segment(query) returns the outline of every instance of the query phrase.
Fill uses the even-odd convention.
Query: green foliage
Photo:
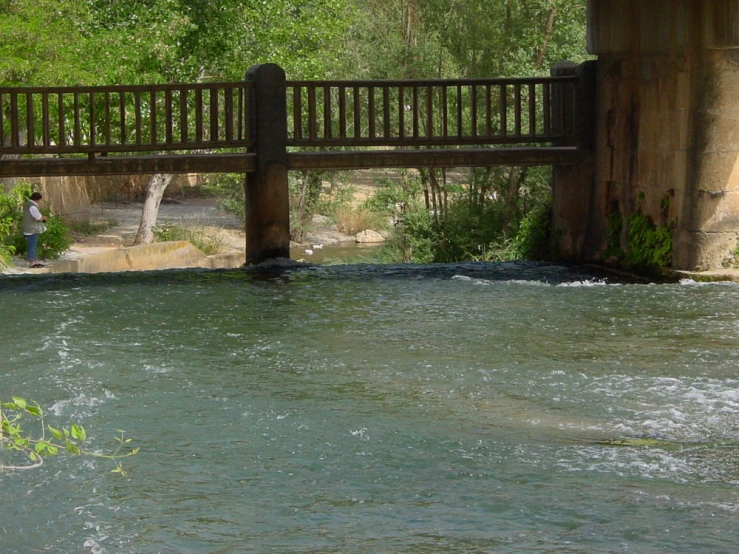
[[[46,423],[44,413],[37,402],[29,402],[22,398],[13,396],[10,402],[0,402],[0,452],[9,453],[10,463],[0,463],[0,471],[24,470],[39,467],[46,457],[59,455],[63,453],[75,455],[85,455],[111,460],[115,466],[112,472],[126,475],[120,460],[138,453],[140,448],[135,448],[122,452],[133,439],[125,438],[123,430],[117,438],[117,448],[110,454],[87,451],[84,444],[87,439],[87,431],[80,425],[75,423],[67,427],[55,427]],[[28,421],[33,430],[27,430],[26,424]]]
[[[222,237],[216,232],[210,231],[201,225],[180,226],[168,222],[160,227],[152,229],[155,239],[160,242],[171,241],[184,241],[189,242],[205,254],[210,255],[221,253],[226,249]]]
[[[632,213],[627,220],[628,227],[627,252],[625,258],[625,263],[630,266],[637,267],[666,267],[671,266],[673,241],[670,229],[665,225],[656,226],[649,217],[639,213]]]
[[[72,245],[74,241],[71,237],[71,231],[69,227],[62,218],[54,217],[50,217],[45,223],[47,230],[39,236],[38,251],[38,255],[40,259],[56,259]],[[45,215],[49,215],[48,210],[41,210]]]
[[[438,243],[438,236],[434,228],[432,217],[424,207],[418,204],[412,204],[406,208],[394,231],[383,247],[383,258],[388,261],[399,262],[430,263],[436,261],[436,247]]]
[[[10,263],[10,255],[15,254],[21,255],[26,252],[27,246],[22,231],[23,205],[33,192],[30,184],[22,182],[6,193],[0,193],[0,265],[6,265]],[[45,223],[47,230],[39,236],[38,255],[40,259],[56,259],[73,244],[70,228],[61,218],[49,217]],[[42,214],[49,216],[49,208],[42,208]]]
[[[0,267],[6,267],[10,265],[12,255],[18,253],[18,245],[24,252],[26,246],[20,228],[23,212],[22,208],[23,204],[32,192],[31,186],[26,183],[20,183],[8,192],[4,193],[0,193]],[[18,244],[19,234],[22,244]]]
[[[243,224],[246,220],[245,207],[245,183],[243,174],[215,174],[212,178],[211,185],[220,197],[220,207],[224,210],[237,216]]]
[[[547,261],[553,259],[552,250],[554,236],[552,226],[552,212],[551,201],[537,205],[524,217],[512,242],[511,249],[514,259]]]

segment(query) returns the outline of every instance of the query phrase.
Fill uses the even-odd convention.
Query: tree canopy
[[[221,0],[217,3],[197,0],[0,0],[0,85],[85,85],[241,79],[250,65],[266,62],[278,63],[293,79],[350,78],[517,76],[546,73],[550,65],[565,58],[577,61],[585,57],[585,0],[355,0]]]

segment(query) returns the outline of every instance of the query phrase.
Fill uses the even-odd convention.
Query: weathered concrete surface
[[[112,250],[78,259],[66,260],[53,265],[50,269],[52,273],[67,273],[71,272],[90,273],[115,272],[197,267],[211,267],[210,263],[206,258],[205,254],[188,242],[182,241],[156,243]]]
[[[624,222],[635,211],[650,216],[655,223],[672,226],[674,242],[673,266],[678,269],[708,269],[716,267],[736,244],[739,231],[739,0],[588,0],[588,42],[590,52],[598,55],[595,172],[591,190],[573,197],[568,208],[575,220],[581,216],[583,199],[590,204],[589,225],[581,225],[570,240],[571,258],[594,259],[606,249],[608,215],[619,211]],[[595,239],[592,253],[582,246]]]

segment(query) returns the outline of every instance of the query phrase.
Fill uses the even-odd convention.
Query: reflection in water
[[[537,264],[467,264],[452,266],[321,266],[256,277],[243,271],[158,273],[118,276],[73,276],[0,281],[3,310],[0,351],[0,391],[37,399],[59,424],[77,420],[89,430],[93,447],[103,448],[119,428],[134,438],[142,453],[126,462],[128,479],[112,474],[103,462],[67,458],[50,460],[38,471],[1,476],[1,552],[575,552],[733,552],[739,481],[739,381],[737,363],[739,287],[731,284],[628,284],[566,267]]]

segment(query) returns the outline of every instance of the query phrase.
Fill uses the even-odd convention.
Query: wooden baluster
[[[136,138],[135,142],[138,146],[142,144],[142,118],[141,95],[141,91],[135,91],[134,94],[135,125]]]
[[[434,138],[434,124],[433,101],[433,87],[429,85],[426,88],[426,100],[427,122],[426,137],[430,139]]]
[[[308,85],[308,124],[309,140],[314,141],[317,139],[316,102],[316,91],[314,85]]]
[[[507,86],[504,84],[500,84],[500,104],[499,108],[500,112],[500,124],[501,132],[500,134],[502,138],[506,137],[508,133],[507,124],[507,112],[508,108],[507,103]]]
[[[354,138],[358,140],[361,136],[361,118],[360,97],[360,93],[359,86],[355,85],[353,90],[354,130]]]
[[[90,90],[88,99],[89,103],[90,131],[89,129],[90,135],[89,142],[91,146],[95,146],[97,141],[96,140],[96,115],[94,97],[94,92]]]
[[[414,139],[418,139],[419,135],[419,109],[418,86],[412,86],[412,131]]]
[[[73,144],[76,146],[80,146],[81,142],[81,126],[80,117],[79,96],[79,92],[74,92],[73,97],[74,126],[73,133]]]
[[[551,85],[548,83],[543,83],[543,121],[544,135],[548,137],[551,133]]]
[[[196,128],[195,130],[196,134],[195,141],[199,146],[203,141],[203,126],[204,122],[203,99],[203,89],[199,88],[196,90],[195,101],[195,114],[196,120],[195,124]]]
[[[124,146],[127,142],[126,131],[126,115],[125,96],[125,92],[121,90],[119,93],[120,122],[120,144]]]
[[[528,89],[529,87],[529,135],[533,137],[536,135],[536,89],[534,83],[530,83]]]
[[[375,126],[376,122],[375,101],[375,86],[368,86],[368,136],[370,140],[375,139],[376,134],[376,130]]]
[[[187,105],[188,91],[185,87],[179,90],[180,128],[180,142],[184,144],[188,143],[188,109]],[[227,101],[226,108],[227,140],[230,140],[233,132],[233,127],[231,118],[232,108],[232,104]],[[230,100],[230,95],[227,94],[226,99]]]
[[[58,134],[59,132],[58,142],[59,146],[63,146],[66,144],[65,129],[64,123],[65,119],[63,97],[63,95],[60,91],[58,94],[58,101],[57,105],[58,109]]]
[[[463,108],[462,89],[462,85],[457,85],[457,137],[461,139],[463,136]]]
[[[399,131],[398,136],[400,139],[405,138],[405,113],[404,92],[404,88],[402,85],[398,87],[398,104],[399,110],[398,123],[398,127]]]
[[[471,138],[477,138],[478,132],[478,124],[477,119],[478,115],[477,96],[477,89],[476,85],[470,85],[471,105]]]
[[[50,132],[50,123],[49,100],[49,94],[45,92],[41,95],[42,103],[42,141],[43,145],[48,147],[51,143]],[[3,129],[2,122],[0,119],[0,130]]]
[[[326,84],[323,87],[323,128],[323,139],[331,139],[333,134],[332,125],[332,112],[331,89],[330,85]]]
[[[441,94],[442,116],[442,133],[445,140],[449,137],[449,130],[448,121],[449,117],[448,108],[448,91],[446,85],[441,85]]]
[[[238,124],[237,131],[239,141],[247,139],[244,132],[244,97],[246,90],[243,85],[239,85],[238,89]]]
[[[515,130],[514,135],[516,138],[520,137],[522,133],[521,128],[522,121],[521,114],[522,107],[521,100],[521,86],[518,82],[514,86],[514,100],[515,108],[514,110],[515,122],[514,126]]]
[[[339,136],[342,140],[346,139],[347,134],[346,123],[346,89],[343,85],[338,87],[339,103]]]
[[[210,108],[210,142],[217,142],[219,139],[219,92],[217,88],[210,88],[210,96],[209,100]]]
[[[35,145],[35,132],[34,117],[33,94],[29,92],[26,95],[26,127],[27,131],[26,140],[26,146],[30,148]]]
[[[173,119],[172,106],[172,91],[169,89],[165,89],[165,142],[168,147],[173,143],[173,124],[172,117]]]
[[[383,85],[383,138],[387,139],[390,138],[390,108],[389,87]]]
[[[151,90],[149,100],[150,104],[149,108],[150,114],[149,120],[150,130],[150,141],[152,145],[156,145],[158,141],[157,120],[157,96],[155,90]]]
[[[104,96],[104,127],[103,129],[106,146],[111,144],[111,116],[110,95],[109,91],[105,91]]]
[[[303,138],[302,125],[302,99],[301,94],[302,88],[298,85],[293,86],[293,95],[294,137],[297,142]]]

